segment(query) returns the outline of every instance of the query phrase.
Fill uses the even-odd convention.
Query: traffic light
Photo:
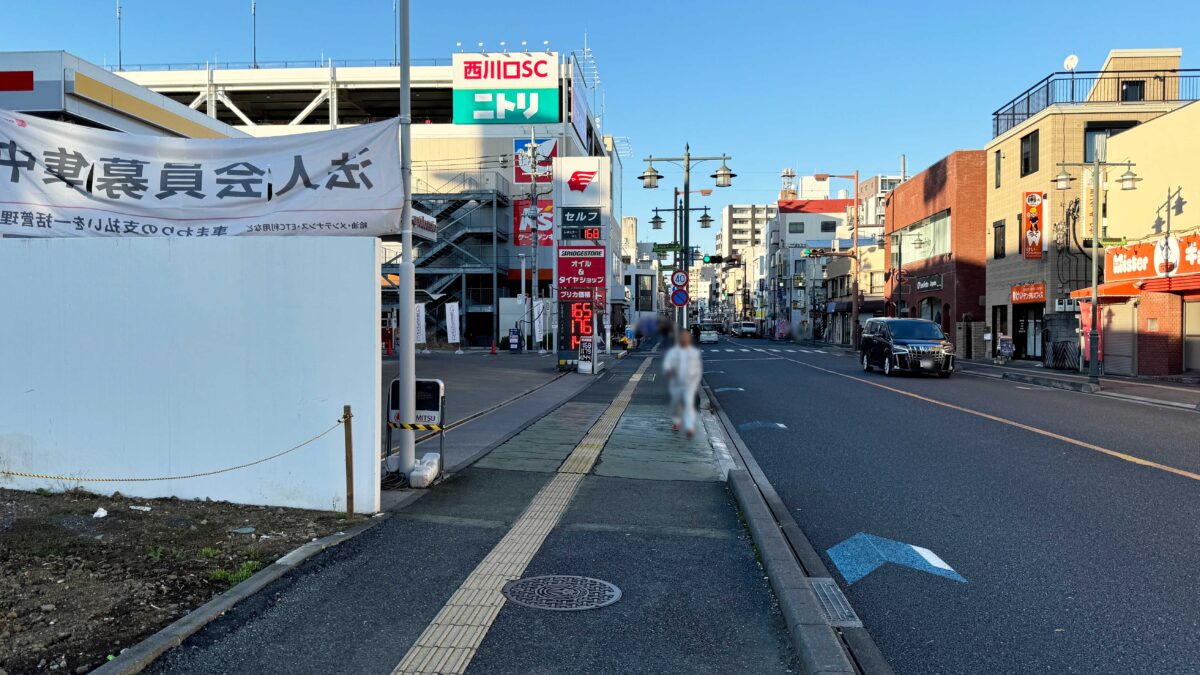
[[[708,264],[718,264],[724,262],[724,257],[719,255],[703,255],[703,263]]]
[[[801,252],[802,257],[820,257],[826,255],[826,249],[820,248],[803,248]]]

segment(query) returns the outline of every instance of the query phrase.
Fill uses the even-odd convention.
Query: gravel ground
[[[345,520],[344,514],[172,499],[145,500],[77,491],[32,493],[0,489],[0,674],[87,672],[257,571],[306,541],[343,530],[361,519]],[[253,528],[253,532],[234,532],[240,528]],[[102,508],[107,516],[93,517]]]

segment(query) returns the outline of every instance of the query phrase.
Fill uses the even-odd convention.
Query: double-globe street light
[[[1088,382],[1099,388],[1098,265],[1097,252],[1100,248],[1099,227],[1101,216],[1100,203],[1101,181],[1101,169],[1111,166],[1123,166],[1127,169],[1117,180],[1122,190],[1135,190],[1137,182],[1141,180],[1132,170],[1133,162],[1119,162],[1109,163],[1100,159],[1100,147],[1093,149],[1094,162],[1073,163],[1063,162],[1057,163],[1062,169],[1054,179],[1056,190],[1069,190],[1074,179],[1066,170],[1067,167],[1091,167],[1093,171],[1092,246],[1091,259],[1091,323],[1089,333],[1089,363]]]
[[[852,174],[840,174],[817,173],[813,176],[818,180],[827,180],[831,178],[849,179],[853,181],[854,191],[851,234],[853,239],[853,249],[851,254],[852,262],[852,291],[851,328],[851,343],[853,348],[858,348],[860,301],[859,276],[860,265],[859,260],[859,172],[857,168]]]
[[[683,220],[684,209],[680,200],[682,193],[679,189],[675,189],[674,198],[674,205],[672,209],[654,208],[654,216],[650,221],[653,229],[661,230],[665,221],[660,214],[665,211],[673,214],[673,230],[671,243],[674,247],[674,261],[676,269],[684,268],[681,264],[681,258],[683,254],[680,231]],[[710,229],[714,220],[708,213],[709,206],[702,207],[690,207],[687,211],[704,211],[698,220],[702,229]],[[711,188],[696,191],[705,196],[712,193]],[[686,312],[686,307],[677,308],[677,315],[681,311]],[[685,268],[690,273],[690,266]],[[680,322],[678,315],[675,321]]]
[[[711,176],[715,181],[716,187],[730,187],[732,178],[736,176],[725,163],[732,158],[727,155],[715,156],[691,156],[690,145],[685,143],[685,151],[682,157],[646,157],[647,168],[639,178],[642,182],[645,189],[656,189],[661,175],[654,167],[655,161],[673,164],[682,168],[684,173],[682,196],[683,194],[681,234],[680,238],[683,251],[682,260],[684,269],[690,270],[692,257],[690,245],[690,172],[693,165],[708,161],[721,161],[721,165]],[[684,311],[679,327],[686,328],[687,315]],[[707,222],[711,225],[711,217]]]

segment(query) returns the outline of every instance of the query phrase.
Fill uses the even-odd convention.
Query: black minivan
[[[922,319],[890,318],[872,318],[865,324],[860,344],[861,363],[864,370],[869,372],[875,367],[881,368],[885,375],[892,375],[897,372],[934,373],[943,378],[949,377],[953,374],[955,363],[953,347],[937,323]]]

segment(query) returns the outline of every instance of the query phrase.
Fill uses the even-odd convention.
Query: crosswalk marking
[[[773,348],[768,351],[774,352],[778,352],[782,351],[779,349],[775,349]]]
[[[732,349],[727,349],[724,351],[729,352],[733,352],[736,350]]]
[[[742,352],[748,352],[751,350],[743,348],[739,350]]]
[[[788,353],[796,353],[796,350],[792,349],[786,349],[788,350],[784,350]]]
[[[818,350],[813,350],[817,353],[826,354],[827,352],[817,349]]]
[[[807,354],[812,353],[810,350],[802,349],[797,350],[802,353],[806,353]]]

